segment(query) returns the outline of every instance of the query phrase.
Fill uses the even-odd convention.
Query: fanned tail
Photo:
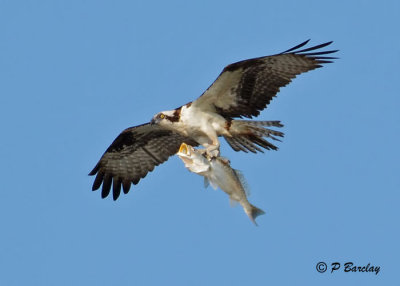
[[[253,205],[249,204],[250,206],[250,208],[246,208],[245,211],[246,213],[249,217],[252,222],[257,226],[258,226],[255,220],[258,216],[265,214],[265,213],[262,209],[258,208]]]
[[[269,150],[277,150],[278,148],[274,145],[265,139],[263,137],[270,138],[276,141],[281,141],[276,137],[283,137],[285,133],[267,128],[265,127],[284,127],[279,121],[260,121],[238,120],[232,120],[229,130],[233,137],[224,136],[225,139],[232,148],[236,151],[243,151],[247,153],[249,151],[255,153],[259,152],[263,152],[263,148]]]

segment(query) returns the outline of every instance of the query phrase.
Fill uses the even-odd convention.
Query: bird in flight
[[[280,121],[256,121],[243,119],[258,116],[276,95],[280,89],[288,84],[298,75],[320,67],[336,58],[327,55],[337,52],[337,50],[320,50],[333,42],[329,42],[308,48],[304,47],[309,40],[279,54],[240,61],[226,66],[218,77],[204,93],[197,99],[173,110],[159,112],[147,123],[126,129],[113,141],[89,175],[96,175],[93,185],[92,190],[98,190],[102,184],[101,197],[105,198],[110,194],[111,186],[114,201],[118,198],[122,190],[126,195],[129,191],[132,183],[136,184],[157,166],[165,161],[171,156],[177,153],[182,142],[195,147],[201,145],[209,157],[219,157],[219,137],[223,136],[230,146],[236,151],[253,152],[263,152],[263,148],[267,150],[277,150],[276,146],[266,139],[280,140],[276,137],[283,137],[283,133],[267,127],[282,127]]]

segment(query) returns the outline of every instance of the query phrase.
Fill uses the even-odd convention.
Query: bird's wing
[[[192,104],[196,107],[213,111],[230,118],[241,117],[251,118],[258,115],[270,102],[276,95],[280,89],[290,83],[293,78],[300,74],[320,67],[326,63],[331,63],[334,57],[324,56],[335,52],[338,50],[322,51],[316,51],[331,44],[330,42],[308,48],[300,49],[308,43],[308,40],[284,52],[275,55],[250,59],[234,63],[225,67],[219,76],[209,88],[196,100]]]
[[[108,197],[112,185],[114,201],[119,197],[122,185],[124,194],[128,193],[132,183],[137,184],[141,178],[143,178],[157,166],[166,161],[169,157],[177,152],[182,142],[184,142],[193,146],[199,145],[191,139],[161,128],[160,126],[147,123],[139,126],[128,128],[121,133],[108,148],[89,175],[97,175],[94,181],[92,191],[99,189],[102,183],[102,198]]]

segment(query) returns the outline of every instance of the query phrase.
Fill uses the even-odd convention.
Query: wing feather
[[[92,190],[98,190],[102,184],[102,190],[101,195],[103,199],[110,194],[112,184],[113,196],[114,201],[119,197],[121,190],[121,185],[125,194],[129,192],[132,183],[136,184],[157,166],[166,161],[169,157],[177,152],[183,142],[197,147],[198,143],[189,138],[185,137],[163,128],[157,125],[153,125],[148,123],[124,130],[114,141],[109,147],[89,175],[97,175],[93,184]]]
[[[243,117],[251,118],[258,115],[270,102],[276,95],[280,89],[288,84],[299,74],[321,67],[322,64],[331,63],[335,57],[325,56],[336,52],[338,50],[320,51],[316,51],[333,43],[329,42],[308,48],[302,49],[309,41],[308,40],[282,53],[270,56],[255,58],[234,63],[226,66],[219,76],[209,88],[197,100],[193,102],[193,106],[208,110],[215,111],[228,118]]]

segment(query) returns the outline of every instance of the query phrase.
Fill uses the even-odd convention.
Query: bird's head
[[[179,121],[180,117],[180,109],[178,109],[176,110],[164,111],[160,112],[153,116],[153,117],[150,123],[152,124],[156,124],[167,127],[175,122]]]

